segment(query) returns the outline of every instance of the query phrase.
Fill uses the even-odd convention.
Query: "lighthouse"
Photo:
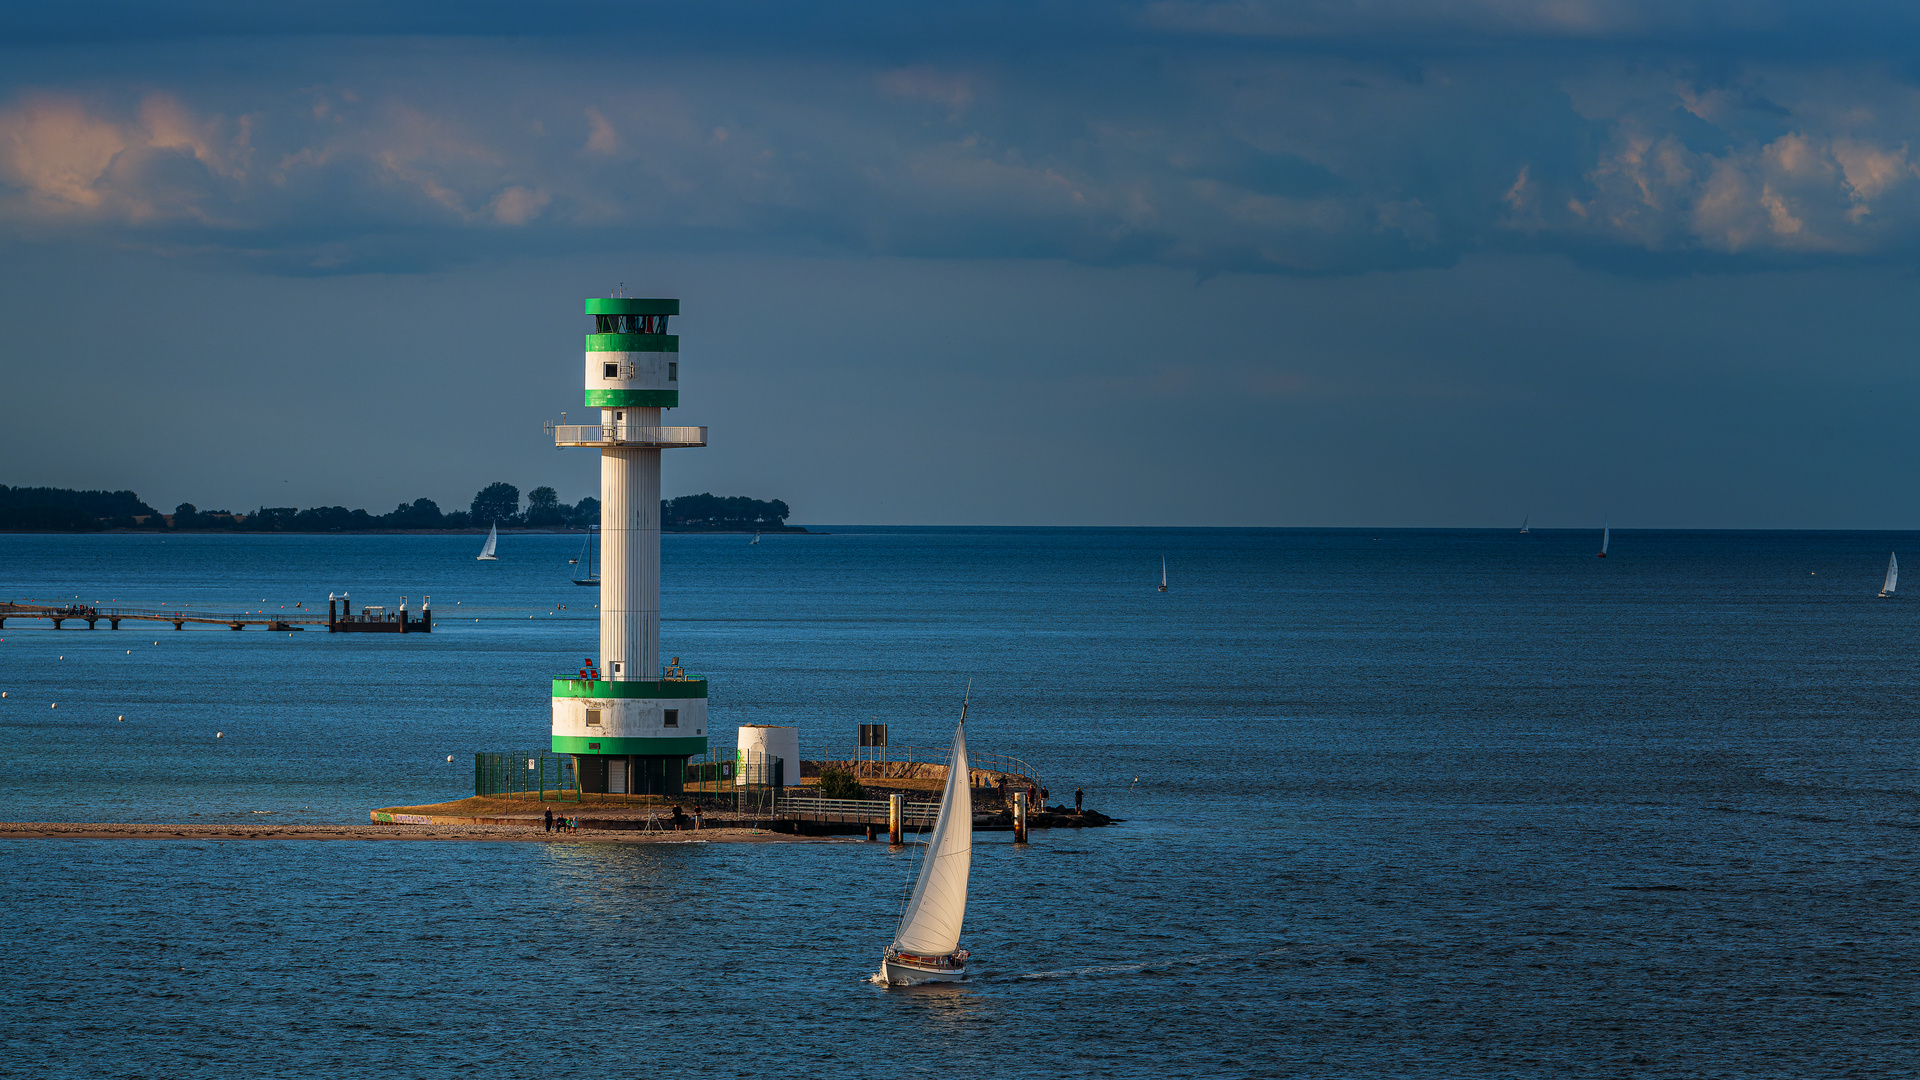
[[[584,404],[600,414],[597,425],[549,425],[557,447],[592,447],[600,450],[600,590],[598,656],[585,658],[576,676],[556,678],[552,684],[552,751],[573,756],[581,791],[605,793],[679,793],[687,758],[707,751],[707,682],[686,676],[677,663],[662,666],[660,652],[660,565],[661,451],[706,445],[706,428],[662,426],[662,411],[679,406],[679,338],[668,333],[669,320],[680,313],[678,299],[587,298],[583,310],[592,323],[585,340]]]

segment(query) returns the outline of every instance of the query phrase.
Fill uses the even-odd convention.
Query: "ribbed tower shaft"
[[[660,494],[661,490],[660,451],[656,449],[622,449],[602,449],[601,502],[600,648],[606,673],[612,674],[614,661],[622,662],[618,678],[636,680],[659,679]],[[633,427],[658,428],[659,408],[627,408],[622,423]],[[603,410],[603,424],[613,424],[615,410]]]

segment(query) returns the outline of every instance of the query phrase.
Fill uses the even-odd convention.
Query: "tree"
[[[550,526],[564,523],[564,514],[557,497],[557,492],[551,486],[541,486],[531,490],[527,497],[528,506],[525,516],[526,524],[530,526]]]
[[[416,529],[428,529],[443,527],[442,513],[434,500],[419,498],[410,504],[401,502],[391,514],[385,516],[382,523],[391,528]]]
[[[479,491],[474,498],[469,509],[469,519],[473,524],[492,523],[516,524],[519,520],[520,493],[517,487],[503,482],[496,482]]]
[[[706,492],[662,502],[662,523],[668,525],[725,528],[781,527],[790,512],[787,504],[780,500],[762,501],[744,497],[718,497]]]
[[[569,525],[576,528],[586,528],[599,523],[600,513],[600,504],[597,498],[590,496],[584,497],[571,509],[568,520]]]

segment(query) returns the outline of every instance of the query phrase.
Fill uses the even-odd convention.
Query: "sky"
[[[595,494],[596,455],[553,449],[542,425],[580,416],[581,299],[615,292],[680,298],[682,405],[668,422],[710,426],[709,447],[665,453],[664,490],[785,499],[797,524],[1473,527],[1920,528],[1915,342],[1920,340],[1920,9],[1910,4],[1456,0],[1050,2],[340,3],[307,6],[106,0],[85,9],[26,2],[0,7],[0,483],[134,490],[158,508],[344,505],[378,513],[423,496],[454,510],[491,481]]]

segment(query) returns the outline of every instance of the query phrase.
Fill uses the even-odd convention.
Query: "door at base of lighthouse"
[[[627,760],[623,757],[608,758],[607,765],[607,792],[613,794],[626,794],[628,790],[627,777]]]

